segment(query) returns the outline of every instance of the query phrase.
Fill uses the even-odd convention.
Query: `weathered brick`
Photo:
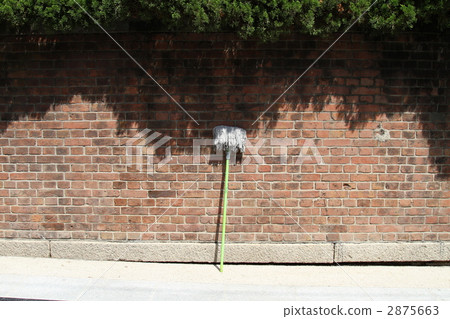
[[[288,138],[293,147],[288,149],[287,166],[280,162],[281,149],[267,141],[258,151],[262,164],[248,151],[230,168],[228,240],[292,242],[313,241],[385,241],[450,240],[448,225],[449,203],[447,135],[448,127],[444,108],[427,105],[445,105],[446,91],[445,70],[427,55],[414,55],[408,61],[408,75],[391,48],[395,44],[404,51],[406,38],[391,39],[388,45],[381,42],[370,49],[359,47],[355,52],[353,43],[340,41],[331,57],[308,72],[300,92],[295,87],[257,124],[251,126],[262,106],[286,84],[284,80],[298,76],[296,69],[288,67],[292,62],[283,58],[283,48],[305,46],[304,39],[286,39],[280,47],[260,45],[244,40],[239,42],[245,49],[233,58],[234,70],[223,53],[223,43],[210,41],[211,34],[191,35],[187,45],[181,35],[165,36],[156,34],[145,40],[157,43],[152,49],[153,56],[164,55],[169,47],[176,61],[189,61],[181,64],[171,63],[174,82],[169,90],[199,121],[199,126],[193,125],[187,117],[144,77],[124,76],[123,90],[113,89],[119,78],[112,71],[117,63],[129,65],[126,56],[111,58],[110,46],[104,51],[104,43],[94,49],[92,56],[81,59],[75,54],[84,50],[85,43],[68,35],[56,35],[52,41],[68,43],[59,50],[78,66],[70,69],[62,62],[50,63],[44,57],[52,55],[50,47],[26,52],[36,66],[25,73],[4,57],[10,67],[4,77],[16,88],[0,96],[0,237],[15,237],[114,240],[215,241],[221,210],[224,166],[220,163],[210,163],[202,156],[200,164],[192,161],[192,139],[212,137],[211,128],[220,124],[241,126],[246,129],[253,146],[261,139]],[[145,128],[173,138],[156,151],[154,171],[127,163],[127,141]],[[303,163],[296,162],[305,140],[313,142],[323,159],[323,165],[318,165],[312,147],[305,156],[312,157]],[[132,44],[145,62],[148,57],[137,34],[121,33],[120,40]],[[169,84],[166,67],[158,62],[153,66],[163,86]],[[20,52],[23,43],[9,37],[4,43],[6,52]],[[208,45],[201,45],[202,65],[212,67],[213,73],[191,62],[198,58],[196,49],[203,39]],[[340,59],[361,63],[365,60],[364,68],[348,70]],[[390,133],[387,141],[377,141],[378,125]],[[157,166],[164,157],[169,144],[172,158],[166,165]],[[263,56],[264,64],[250,73],[244,66],[253,65]],[[434,40],[430,50],[446,45],[446,41]],[[202,155],[216,152],[212,146],[202,147]],[[363,43],[364,35],[352,34],[352,40]],[[108,102],[104,100],[106,86],[112,89]],[[146,150],[156,143],[154,139],[146,144]],[[413,34],[407,36],[409,43],[415,43]],[[98,35],[90,35],[93,42],[98,42]],[[148,233],[145,228],[156,222]],[[235,39],[230,33],[226,38],[231,41]],[[73,96],[74,86],[78,94]]]

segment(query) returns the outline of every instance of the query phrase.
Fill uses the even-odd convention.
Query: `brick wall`
[[[41,36],[0,36],[0,238],[27,238],[214,242],[218,237],[223,169],[221,162],[207,157],[215,151],[212,146],[201,147],[201,157],[195,157],[194,141],[212,138],[212,128],[220,124],[239,126],[247,129],[250,145],[243,157],[237,156],[236,165],[231,167],[227,233],[229,242],[323,242],[450,241],[449,210],[449,133],[450,73],[449,36],[434,34],[406,34],[390,39],[367,38],[360,34],[348,34],[253,126],[256,119],[298,75],[302,73],[333,39],[316,39],[299,36],[268,44],[240,40],[228,34],[207,35],[122,33],[114,35],[129,51],[197,121],[198,125],[173,103],[115,44],[102,34]],[[157,140],[128,150],[142,150],[144,156],[126,157],[127,143],[136,134],[147,129],[145,137],[157,132],[171,138],[157,150],[150,168],[145,161]],[[161,165],[169,148],[171,153],[170,162]]]

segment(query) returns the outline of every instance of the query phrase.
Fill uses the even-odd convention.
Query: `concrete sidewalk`
[[[373,300],[378,301],[405,300],[450,300],[450,266],[297,266],[253,265],[225,265],[225,273],[220,273],[215,265],[199,264],[175,264],[74,260],[42,258],[0,257],[0,298],[17,298],[63,300],[284,300],[303,300],[307,301],[320,300]]]

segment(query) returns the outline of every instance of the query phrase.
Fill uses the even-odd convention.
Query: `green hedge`
[[[263,40],[276,39],[280,34],[295,31],[313,35],[327,34],[341,30],[362,13],[374,0],[206,0],[75,0],[106,28],[112,28],[125,22],[137,22],[144,23],[150,31],[191,31],[196,32],[219,31],[229,31],[236,32],[243,37],[256,37]],[[0,19],[7,28],[16,32],[61,32],[78,31],[92,27],[93,23],[73,0],[0,0]],[[450,29],[450,20],[449,16],[450,0],[378,0],[378,2],[359,23],[360,28],[371,31],[392,33],[410,29],[416,26],[430,25],[441,30]]]

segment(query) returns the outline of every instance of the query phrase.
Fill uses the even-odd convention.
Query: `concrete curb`
[[[216,244],[212,243],[139,243],[65,241],[51,241],[51,249],[52,257],[70,259],[105,260],[153,261],[168,262],[218,262],[218,248]],[[225,261],[240,263],[333,263],[333,244],[323,244],[284,245],[276,244],[227,244]]]
[[[6,240],[0,239],[0,255],[3,256],[33,257],[50,257],[50,242],[47,240]]]
[[[336,244],[335,251],[335,261],[338,262],[417,262],[440,261],[450,261],[450,242],[419,242],[415,243],[354,243]]]
[[[229,243],[226,247],[226,262],[231,263],[323,264],[357,262],[417,262],[450,261],[450,242],[420,242],[416,243],[328,243],[266,244]],[[213,243],[166,243],[144,242],[115,242],[68,240],[32,240],[0,239],[0,256],[48,257],[69,259],[143,261],[156,262],[189,262],[212,263],[218,260],[218,246]]]

